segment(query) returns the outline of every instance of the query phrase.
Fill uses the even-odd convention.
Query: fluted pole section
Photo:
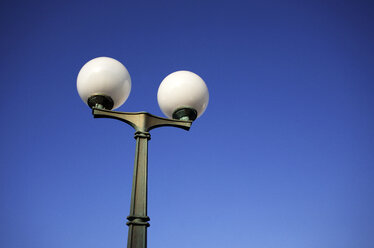
[[[147,214],[147,184],[148,170],[147,166],[148,162],[148,141],[150,138],[150,134],[147,132],[142,132],[138,131],[135,133],[136,145],[136,150],[134,168],[133,182],[132,189],[131,197],[130,214],[127,218],[128,220],[127,224],[129,227],[127,248],[147,248],[147,228],[149,225],[148,221],[150,220]]]

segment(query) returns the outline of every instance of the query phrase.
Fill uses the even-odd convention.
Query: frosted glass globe
[[[157,97],[159,105],[163,113],[170,118],[172,118],[174,112],[179,109],[184,108],[189,108],[193,109],[197,111],[197,117],[201,116],[204,112],[208,104],[209,100],[209,94],[208,89],[203,79],[196,74],[192,72],[188,71],[178,71],[168,75],[161,83],[159,87]]]
[[[98,57],[87,62],[81,69],[77,78],[77,90],[82,100],[87,104],[87,100],[92,96],[99,95],[109,96],[114,102],[113,109],[117,108],[123,104],[127,99],[131,90],[131,78],[125,66],[115,59],[107,57]]]

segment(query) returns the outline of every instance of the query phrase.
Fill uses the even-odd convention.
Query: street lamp
[[[130,210],[127,224],[129,227],[127,248],[147,248],[147,229],[150,219],[147,215],[147,185],[148,141],[150,137],[149,131],[155,128],[165,126],[171,126],[188,130],[195,119],[204,113],[209,101],[209,95],[207,87],[204,81],[197,75],[188,71],[178,71],[170,74],[162,81],[158,91],[157,97],[159,105],[162,111],[168,118],[164,118],[153,115],[146,112],[119,112],[110,110],[120,107],[127,99],[131,90],[131,78],[126,68],[118,61],[114,59],[106,57],[101,57],[88,61],[81,69],[77,78],[77,90],[82,100],[90,107],[95,118],[110,118],[120,120],[132,126],[135,130],[136,148]]]

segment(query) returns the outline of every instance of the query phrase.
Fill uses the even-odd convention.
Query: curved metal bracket
[[[92,112],[94,118],[110,118],[119,120],[124,122],[128,124],[133,127],[136,131],[143,132],[148,132],[153,129],[158,127],[167,126],[171,126],[180,128],[184,129],[188,131],[192,125],[192,121],[174,120],[160,117],[150,114],[146,112],[120,112],[102,109],[94,108],[93,107]]]

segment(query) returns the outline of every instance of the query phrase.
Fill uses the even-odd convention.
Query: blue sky
[[[77,1],[4,1],[0,3],[1,56],[0,61],[1,112],[0,137],[0,246],[10,248],[21,247],[50,248],[71,247],[125,247],[127,239],[126,217],[129,213],[131,185],[135,145],[132,128],[114,120],[92,118],[90,110],[80,99],[76,90],[76,77],[81,67],[90,59],[101,56],[114,57],[126,66],[132,78],[132,93],[119,111],[145,111],[162,116],[156,97],[159,84],[168,74],[178,70],[191,70],[205,79],[210,92],[209,106],[203,116],[195,121],[190,131],[168,128],[153,129],[149,149],[149,213],[151,226],[148,230],[148,247],[186,247],[331,248],[373,247],[374,210],[374,119],[373,115],[374,97],[374,33],[374,4],[369,1]]]

